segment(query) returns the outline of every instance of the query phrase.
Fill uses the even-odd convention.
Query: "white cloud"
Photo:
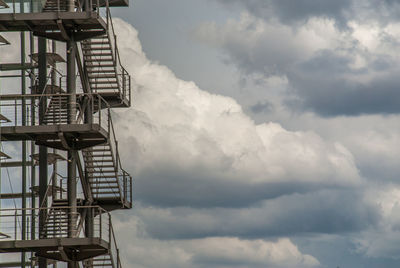
[[[133,159],[128,168],[136,174],[136,180],[141,180],[144,172],[159,170],[179,172],[181,170],[200,170],[201,174],[212,175],[216,180],[245,182],[249,184],[279,182],[295,182],[316,183],[324,185],[355,185],[361,181],[351,153],[340,144],[326,142],[313,132],[293,132],[283,129],[279,124],[271,123],[257,125],[243,112],[241,107],[231,98],[211,94],[198,88],[194,83],[180,80],[166,67],[153,63],[146,59],[137,40],[137,31],[117,19],[119,35],[133,37],[120,40],[119,47],[127,68],[134,77],[135,89],[133,93],[133,109],[119,113],[119,134],[122,153],[126,159]]]
[[[376,258],[382,258],[400,259],[398,253],[400,249],[400,202],[399,204],[400,196],[400,188],[396,185],[375,185],[375,187],[371,187],[365,194],[365,199],[375,203],[380,206],[382,213],[382,218],[379,225],[361,232],[361,234],[352,239],[357,247],[358,252],[362,253],[369,257]]]
[[[348,34],[345,32],[340,32],[335,26],[335,21],[330,19],[316,18],[310,19],[307,23],[298,27],[293,27],[285,25],[273,20],[267,21],[255,17],[247,13],[243,13],[239,21],[229,20],[223,25],[218,25],[213,22],[200,24],[194,32],[194,36],[200,41],[205,42],[222,49],[227,56],[229,60],[238,65],[238,68],[248,73],[257,72],[268,75],[275,74],[284,75],[293,64],[306,60],[319,50],[330,49],[346,46],[350,47],[351,43],[347,40]]]
[[[259,239],[255,240],[246,240],[233,237],[212,237],[199,239],[179,240],[158,240],[150,238],[140,230],[142,224],[139,218],[133,217],[126,221],[115,221],[114,225],[116,229],[125,230],[130,230],[129,234],[120,237],[119,241],[123,254],[126,258],[126,267],[145,267],[147,268],[156,267],[248,267],[299,268],[320,267],[319,261],[311,255],[301,253],[296,245],[289,238],[282,238],[275,241],[268,241]]]

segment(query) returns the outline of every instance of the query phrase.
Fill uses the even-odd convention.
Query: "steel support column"
[[[68,152],[68,180],[67,185],[68,205],[70,208],[68,222],[68,237],[75,237],[77,218],[77,188],[76,171],[76,160],[74,156],[74,152],[70,149]],[[75,48],[73,39],[72,40],[67,41],[67,83],[68,103],[68,123],[71,124],[75,123],[76,117],[76,75]],[[77,263],[75,262],[68,262],[68,268],[77,268]]]
[[[39,207],[47,207],[47,198],[46,194],[47,188],[48,171],[47,156],[48,151],[46,146],[39,146]],[[39,90],[43,91],[46,85],[47,75],[47,63],[46,58],[47,46],[45,38],[39,37],[38,40],[38,50],[39,54],[38,57],[39,79]],[[40,210],[39,215],[39,237],[44,237],[44,228],[46,216],[46,210]],[[39,111],[39,123],[43,125],[43,121],[47,105],[47,98],[43,97],[40,102]],[[45,258],[39,257],[39,268],[43,268],[47,267],[47,261]]]
[[[27,207],[27,196],[26,192],[27,184],[27,170],[26,166],[27,148],[27,142],[22,140],[21,144],[22,148],[21,152],[22,154],[21,158],[22,168],[21,172],[22,178],[22,197],[21,204],[23,209],[22,211],[21,236],[22,240],[26,240],[26,232],[27,228],[26,221],[27,221],[26,212],[25,208]],[[25,44],[26,46],[25,37],[25,32],[21,32],[20,35],[21,42],[20,43],[21,46],[20,51],[20,58],[21,66],[25,66]],[[23,68],[21,71],[21,94],[24,95],[26,94],[26,78],[25,71]],[[21,115],[22,115],[22,125],[25,126],[26,122],[27,115],[25,107],[26,107],[26,100],[24,97],[22,100],[22,107],[23,107]],[[26,261],[26,253],[22,251],[21,256],[21,267],[24,268]]]

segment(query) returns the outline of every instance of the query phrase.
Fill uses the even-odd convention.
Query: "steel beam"
[[[47,207],[47,197],[46,193],[47,189],[48,169],[47,160],[47,147],[43,146],[39,146],[39,206]],[[46,85],[47,81],[47,63],[46,56],[47,48],[46,39],[39,37],[38,40],[38,50],[39,54],[38,58],[39,76],[39,88],[44,89]],[[46,97],[41,99],[39,110],[39,123],[42,124],[47,106],[47,102]],[[45,209],[39,212],[39,236],[43,236],[43,229],[45,225],[46,213]],[[39,268],[47,268],[47,263],[46,258],[39,258]]]

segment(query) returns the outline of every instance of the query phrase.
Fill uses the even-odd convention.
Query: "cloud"
[[[296,112],[311,111],[319,115],[331,117],[341,115],[356,116],[362,114],[392,114],[399,113],[399,99],[397,87],[398,82],[399,58],[395,51],[400,37],[399,32],[400,24],[393,23],[383,26],[375,22],[360,22],[356,20],[348,20],[346,29],[338,28],[332,19],[312,17],[303,24],[299,26],[286,25],[275,21],[266,21],[246,13],[238,20],[229,20],[223,25],[218,25],[212,22],[202,24],[194,32],[194,36],[199,40],[218,48],[225,57],[225,61],[236,66],[243,76],[250,79],[254,76],[262,76],[267,79],[273,76],[280,76],[286,78],[288,82],[284,98],[281,103],[272,103],[277,107],[283,105]]]
[[[254,206],[245,208],[218,208],[196,209],[188,207],[166,208],[159,208],[137,204],[137,212],[144,224],[147,232],[153,237],[161,239],[189,239],[216,236],[237,236],[245,238],[272,237],[307,234],[341,234],[351,232],[358,232],[377,225],[380,221],[381,215],[379,207],[375,204],[364,199],[362,193],[348,190],[349,191],[321,191],[316,193],[294,194],[264,201]]]
[[[226,60],[236,65],[247,74],[256,73],[261,73],[265,75],[283,75],[288,71],[292,64],[306,59],[319,49],[334,47],[338,42],[342,41],[332,20],[324,19],[315,19],[311,20],[303,27],[295,29],[289,26],[276,22],[266,22],[247,13],[243,13],[239,21],[232,20],[228,20],[225,25],[220,26],[212,22],[201,24],[192,34],[199,40],[218,47],[224,52],[227,57]]]
[[[256,104],[251,106],[250,109],[253,113],[267,113],[274,109],[273,108],[272,104],[268,102],[257,102]]]
[[[369,257],[376,258],[400,259],[397,253],[400,249],[399,243],[400,241],[400,206],[399,202],[400,194],[400,188],[396,185],[386,185],[382,186],[377,186],[366,192],[366,195],[369,200],[374,200],[380,207],[382,211],[382,222],[378,225],[363,231],[359,236],[352,238],[357,247],[357,251]]]
[[[271,0],[237,0],[233,1],[229,0],[216,0],[227,5],[232,5],[232,2],[238,3],[247,9],[253,15],[266,20],[277,18],[284,24],[301,23],[308,21],[311,18],[316,17],[333,19],[340,22],[344,21],[347,13],[348,13],[352,7],[352,1],[346,0],[340,0],[336,1],[324,0],[317,1],[309,0],[296,0],[298,1],[284,0],[277,1]]]
[[[220,206],[245,206],[264,199],[298,191],[302,192],[326,186],[339,187],[355,186],[362,182],[351,154],[345,147],[338,143],[327,143],[313,132],[292,132],[284,129],[277,123],[256,124],[243,112],[241,107],[233,99],[200,90],[194,83],[180,80],[167,68],[151,62],[145,57],[137,40],[124,39],[120,41],[119,50],[124,55],[130,55],[131,59],[125,65],[135,79],[134,106],[130,110],[119,113],[118,125],[122,159],[131,159],[128,168],[136,177],[135,197],[141,201],[160,206],[178,206],[182,205],[199,207]],[[119,36],[137,36],[136,30],[119,21]]]
[[[135,30],[121,20],[115,20],[119,35],[131,37],[119,40],[119,50],[127,68],[134,78],[134,106],[129,109],[118,111],[115,117],[123,166],[134,175],[134,186],[135,206],[134,215],[119,215],[132,227],[132,220],[140,222],[138,245],[132,244],[133,239],[123,242],[131,256],[146,255],[144,248],[152,254],[159,251],[159,258],[140,258],[134,263],[146,267],[158,267],[163,263],[168,267],[232,267],[233,262],[242,267],[275,267],[297,267],[318,265],[314,260],[310,262],[296,253],[283,237],[290,235],[312,233],[338,233],[359,232],[379,222],[379,210],[372,204],[360,202],[360,194],[354,194],[355,187],[362,187],[364,181],[361,177],[349,150],[338,142],[327,142],[312,131],[290,131],[275,123],[256,124],[243,111],[234,99],[202,91],[194,83],[180,80],[166,67],[149,61],[143,52]],[[250,258],[259,262],[255,256],[268,254],[258,251],[265,242],[271,248],[271,243],[286,244],[294,254],[295,262],[257,263],[246,260]],[[225,255],[209,256],[199,248],[190,245],[190,240],[206,247],[217,248],[217,244],[232,244],[231,252],[235,252],[238,244],[250,250],[250,257]]]
[[[117,221],[113,224],[119,229],[130,230],[129,234],[120,237],[119,241],[126,245],[121,248],[123,255],[128,257],[126,263],[131,263],[138,267],[191,267],[195,268],[210,267],[267,267],[278,268],[283,267],[288,268],[293,267],[308,268],[321,266],[315,257],[301,253],[297,246],[288,238],[283,238],[275,240],[264,240],[260,239],[252,240],[241,239],[234,237],[211,237],[198,239],[178,240],[158,240],[151,238],[144,232],[141,229],[142,224],[139,218],[132,217],[128,220]],[[130,242],[135,240],[135,244]]]

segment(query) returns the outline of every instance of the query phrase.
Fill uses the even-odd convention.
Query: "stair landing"
[[[102,255],[106,254],[109,249],[109,243],[99,238],[64,238],[60,239],[56,238],[50,239],[28,240],[4,241],[0,241],[0,252],[5,253],[29,251],[36,252],[37,256],[63,261],[80,261]]]
[[[106,23],[96,12],[44,12],[40,13],[0,13],[0,31],[32,31],[36,35],[58,40],[63,41],[67,39],[62,32],[76,32],[74,38],[75,41],[79,41],[99,35],[104,34],[107,28]]]
[[[13,141],[30,140],[35,141],[37,145],[42,145],[57,149],[63,150],[74,149],[79,150],[107,142],[108,132],[98,124],[67,124],[65,125],[49,125],[27,126],[8,126],[0,127],[0,137],[2,141]]]

